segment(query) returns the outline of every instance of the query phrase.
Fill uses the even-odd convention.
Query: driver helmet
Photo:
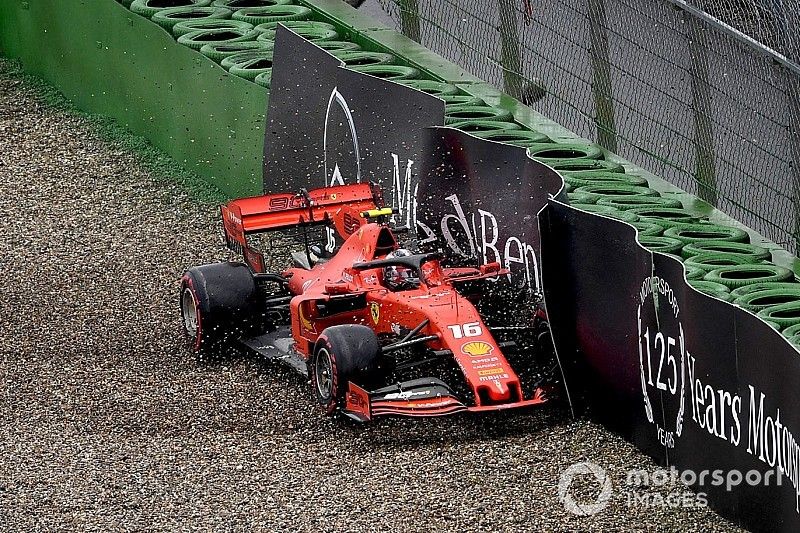
[[[413,269],[403,266],[388,266],[384,268],[384,282],[391,288],[398,288],[415,286],[419,286],[419,279]],[[387,254],[386,259],[411,256],[412,254],[409,250],[402,248],[401,248]]]

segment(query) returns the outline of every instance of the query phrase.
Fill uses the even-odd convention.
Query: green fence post
[[[504,92],[515,98],[521,99],[522,91],[521,62],[519,44],[519,35],[516,22],[516,8],[517,0],[498,0],[500,24],[501,50],[501,64],[503,71]]]
[[[617,136],[615,122],[614,103],[611,82],[605,0],[588,0],[588,13],[590,45],[590,57],[592,68],[592,90],[595,107],[595,121],[597,129],[597,143],[612,152],[617,152]]]
[[[399,0],[401,29],[402,33],[411,39],[419,43],[421,38],[420,33],[420,21],[418,0]]]
[[[691,60],[690,72],[693,115],[695,131],[695,178],[698,184],[698,196],[713,206],[717,206],[718,196],[715,165],[715,156],[711,104],[711,100],[709,94],[707,46],[704,32],[700,22],[691,14],[684,13],[684,20],[688,25],[689,49]]]

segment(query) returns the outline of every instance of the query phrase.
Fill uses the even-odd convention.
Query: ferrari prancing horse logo
[[[376,324],[377,325],[379,321],[380,315],[380,308],[379,304],[375,302],[371,302],[370,305],[370,311],[371,317],[375,325]]]

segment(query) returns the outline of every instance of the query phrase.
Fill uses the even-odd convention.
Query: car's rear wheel
[[[316,399],[328,416],[333,415],[339,407],[344,406],[349,381],[365,387],[372,385],[381,373],[380,362],[381,349],[376,334],[367,326],[349,324],[326,328],[317,340],[310,367],[310,373],[313,391]]]
[[[254,278],[247,266],[239,263],[219,263],[190,268],[181,279],[180,305],[183,330],[190,350],[198,360],[202,361],[216,358],[227,353],[230,347],[230,341],[242,335],[254,333],[261,322],[261,310],[259,304],[259,297]]]

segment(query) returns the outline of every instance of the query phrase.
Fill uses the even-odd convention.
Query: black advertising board
[[[800,355],[776,331],[743,309],[697,292],[685,282],[681,262],[666,255],[650,252],[636,244],[634,228],[622,222],[580,211],[554,201],[542,213],[542,268],[547,306],[554,337],[572,392],[578,380],[585,385],[583,401],[594,417],[623,435],[663,465],[673,466],[680,472],[692,471],[693,489],[706,494],[711,507],[754,530],[800,530],[798,503],[800,471],[800,448],[796,439],[800,432],[800,414],[794,392],[800,384]]]
[[[539,269],[539,231],[536,213],[546,205],[550,196],[559,194],[563,185],[562,179],[554,170],[528,157],[525,148],[484,140],[451,128],[429,128],[426,132],[427,150],[423,156],[420,168],[422,178],[416,198],[415,217],[418,243],[422,248],[443,250],[451,257],[466,264],[483,264],[496,261],[510,270],[517,286],[525,285],[537,291],[541,289]]]
[[[421,91],[347,69],[338,59],[310,42],[281,26],[277,32],[264,149],[264,192],[272,192],[366,181],[374,181],[382,186],[387,200],[395,203],[405,215],[410,196],[413,192],[411,177],[417,174],[416,166],[425,148],[422,132],[425,127],[444,124],[444,102]]]

